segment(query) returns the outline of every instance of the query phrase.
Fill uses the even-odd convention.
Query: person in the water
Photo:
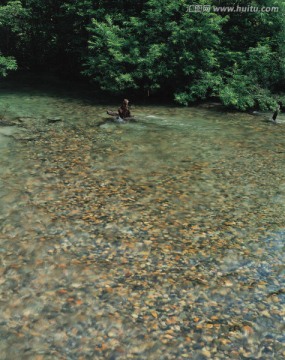
[[[123,119],[131,117],[131,114],[128,106],[129,102],[129,100],[128,99],[124,99],[122,104],[120,108],[118,109],[118,113],[121,118]]]
[[[124,99],[122,104],[119,108],[117,112],[111,111],[107,111],[108,116],[109,115],[118,117],[122,119],[130,118],[131,116],[131,114],[128,105],[129,101],[128,99]]]
[[[280,112],[281,108],[281,103],[278,103],[277,107],[273,114],[272,119],[272,121],[276,122],[277,117]]]

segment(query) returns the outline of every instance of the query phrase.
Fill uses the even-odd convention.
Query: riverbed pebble
[[[2,318],[0,322],[0,347],[2,359],[145,359],[149,360],[166,359],[284,359],[284,290],[284,215],[282,202],[269,202],[281,190],[264,176],[285,181],[283,169],[284,161],[262,150],[261,145],[242,144],[233,139],[232,147],[237,156],[217,162],[186,158],[185,162],[161,163],[142,170],[143,164],[134,166],[129,155],[133,149],[133,143],[128,140],[128,126],[123,130],[112,126],[107,140],[105,129],[83,125],[69,126],[65,124],[59,129],[49,128],[32,142],[18,142],[13,151],[23,154],[25,160],[17,171],[6,175],[7,186],[20,183],[14,191],[15,197],[6,199],[6,214],[2,214],[0,264]]]

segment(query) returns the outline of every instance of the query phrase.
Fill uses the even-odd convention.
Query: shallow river
[[[268,115],[255,116],[202,107],[186,108],[155,106],[133,106],[132,111],[138,121],[125,124],[116,124],[106,121],[106,105],[95,104],[90,97],[70,92],[5,83],[0,86],[0,114],[13,123],[17,117],[31,117],[31,123],[19,122],[20,126],[0,126],[0,197],[0,240],[0,359],[154,359],[283,359],[285,355],[284,293],[285,181],[285,115],[281,115],[277,125],[267,122]],[[25,131],[26,127],[35,135],[33,140],[15,140],[10,133]],[[51,122],[54,116],[62,121]]]

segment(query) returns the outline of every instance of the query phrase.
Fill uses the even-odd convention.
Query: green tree
[[[0,76],[6,76],[9,71],[17,69],[17,63],[14,57],[16,45],[15,39],[21,37],[21,22],[24,16],[25,16],[25,12],[20,1],[16,0],[9,1],[4,5],[0,7],[0,29],[1,33],[0,48]]]
[[[6,0],[0,8],[0,75],[5,75],[8,71],[16,68],[16,59],[19,68],[41,72],[45,71],[76,77],[82,74],[105,90],[117,93],[133,90],[139,93],[169,95],[180,104],[187,105],[196,101],[213,97],[218,98],[226,105],[243,110],[253,107],[270,108],[275,105],[279,95],[277,93],[284,90],[285,80],[285,32],[284,5],[282,0],[254,0],[250,1],[238,0],[196,0],[195,4],[216,6],[265,7],[275,7],[280,11],[248,12],[215,12],[213,6],[210,12],[187,12],[189,0],[140,0],[135,2],[131,0],[97,0]]]
[[[140,89],[150,91],[166,88],[173,93],[178,89],[182,89],[190,84],[196,86],[197,80],[205,72],[210,79],[210,71],[217,68],[216,54],[220,41],[218,35],[222,21],[221,17],[214,14],[197,14],[194,19],[190,18],[186,12],[187,8],[187,2],[183,0],[174,2],[169,0],[150,0],[145,2],[143,9],[138,16],[131,16],[127,14],[119,16],[106,15],[103,20],[94,19],[88,29],[90,34],[89,45],[89,51],[85,64],[86,69],[84,73],[100,84],[102,88],[114,91],[118,91],[130,89]],[[200,93],[207,93],[204,80]],[[189,94],[189,100],[184,99],[183,103],[193,100],[193,95]],[[176,97],[179,101],[184,96],[178,93]]]
[[[4,77],[7,75],[8,71],[15,70],[17,69],[17,64],[15,59],[11,57],[5,57],[0,54],[0,77]]]

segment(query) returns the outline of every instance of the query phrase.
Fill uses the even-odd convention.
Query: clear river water
[[[0,202],[0,359],[154,359],[285,359],[285,284],[284,273],[285,205],[285,114],[279,116],[277,125],[266,121],[270,114],[252,115],[228,111],[218,106],[177,107],[132,105],[136,121],[118,125],[106,119],[106,109],[119,106],[92,99],[91,93],[71,90],[66,87],[24,84],[6,81],[0,85]]]

